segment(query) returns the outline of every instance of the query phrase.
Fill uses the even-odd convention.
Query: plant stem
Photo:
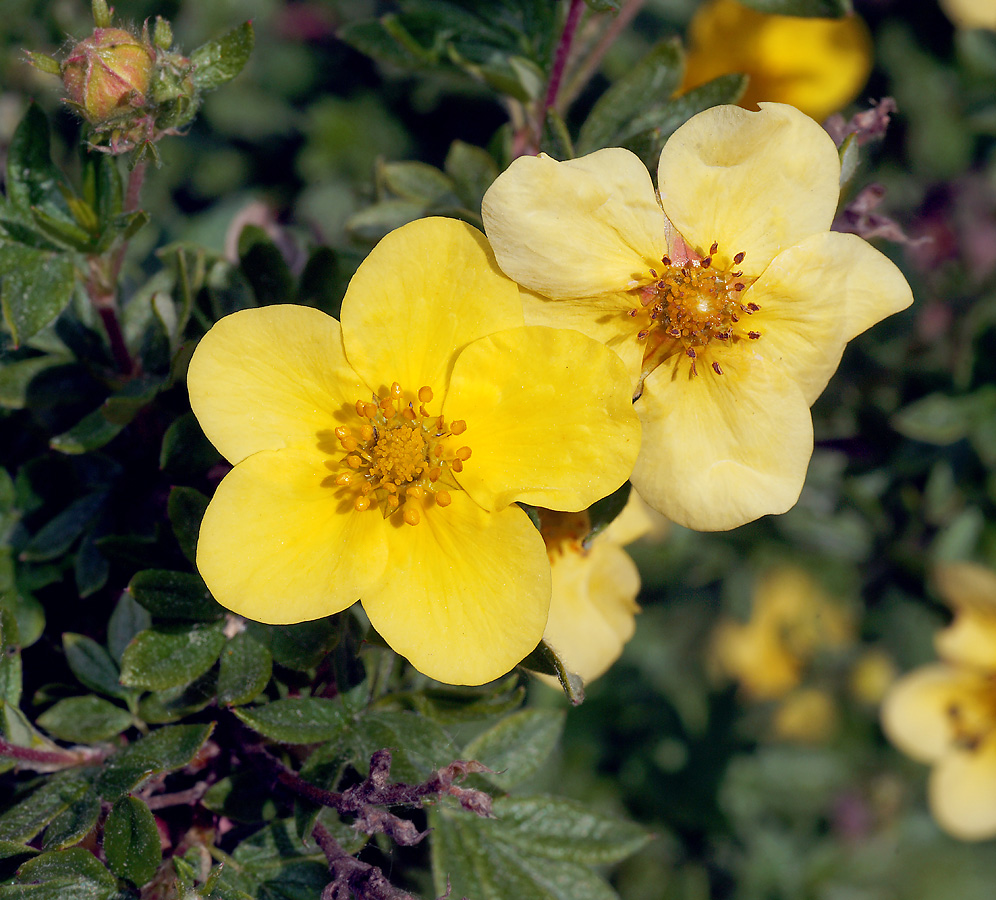
[[[542,111],[544,119],[546,110],[555,106],[561,82],[570,52],[571,47],[584,5],[583,0],[571,0],[564,27],[557,47]]]
[[[91,753],[83,753],[67,750],[42,750],[14,745],[0,737],[0,757],[12,758],[28,763],[36,763],[46,768],[67,768],[83,764],[100,755]]]

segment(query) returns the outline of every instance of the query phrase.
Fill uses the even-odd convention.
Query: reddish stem
[[[584,5],[583,0],[572,0],[562,33],[557,47],[542,111],[544,118],[547,109],[554,107],[575,34],[580,20]]]
[[[0,757],[6,757],[44,765],[65,768],[82,764],[88,760],[90,756],[67,750],[51,751],[19,746],[10,743],[0,737]]]

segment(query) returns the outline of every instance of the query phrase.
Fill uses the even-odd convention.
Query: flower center
[[[591,531],[591,523],[588,511],[574,512],[561,512],[538,507],[541,535],[545,541],[551,565],[557,558],[565,555],[569,552],[586,555],[588,551],[582,543]]]
[[[452,474],[462,472],[464,462],[472,456],[470,446],[453,447],[452,438],[463,433],[467,428],[465,420],[456,420],[447,425],[442,416],[431,416],[425,406],[434,396],[430,387],[422,386],[413,399],[406,400],[406,391],[395,381],[385,396],[375,396],[371,401],[357,400],[355,411],[364,420],[358,429],[342,426],[335,428],[335,435],[345,454],[337,461],[328,463],[336,472],[334,483],[352,497],[353,508],[358,512],[379,508],[385,518],[399,512],[405,522],[413,526],[420,522],[424,506],[430,502],[444,508],[452,502],[450,490],[460,488]]]
[[[650,270],[651,282],[634,290],[640,305],[627,313],[640,324],[636,339],[645,343],[643,376],[677,353],[690,361],[690,376],[696,376],[700,371],[696,364],[719,347],[734,345],[743,340],[758,340],[760,332],[747,327],[741,319],[760,311],[757,304],[743,301],[743,293],[752,280],[739,269],[713,267],[713,256],[718,252],[718,243],[713,243],[709,256],[674,263],[668,256],[662,257],[663,271]],[[723,370],[718,360],[713,359],[702,369],[709,368],[717,375],[723,375]],[[738,267],[745,257],[744,251],[733,256],[733,265]]]
[[[959,746],[969,751],[974,751],[996,731],[996,683],[991,676],[975,686],[965,688],[958,699],[952,699],[945,709],[954,742]]]

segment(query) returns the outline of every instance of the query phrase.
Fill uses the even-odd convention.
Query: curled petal
[[[321,453],[290,449],[256,453],[238,464],[221,482],[202,520],[197,548],[197,567],[215,598],[225,607],[248,618],[270,624],[294,623],[326,616],[347,608],[382,574],[387,558],[386,523],[378,512],[356,513],[350,502],[339,499]]]
[[[939,825],[956,838],[963,840],[983,840],[996,836],[996,735],[992,735],[978,746],[956,750],[941,760],[931,773],[928,788],[928,794],[931,810]]]
[[[713,257],[719,265],[731,265],[733,255],[743,251],[747,256],[738,266],[747,276],[757,276],[778,253],[814,234],[828,231],[838,202],[840,166],[835,145],[827,133],[813,120],[789,105],[762,102],[760,112],[751,112],[732,106],[718,106],[698,114],[675,131],[662,150],[658,172],[659,193],[666,214],[686,242],[704,257],[714,241],[720,245]]]
[[[443,409],[446,420],[462,419],[467,422],[466,441],[474,453],[458,477],[461,486],[486,509],[500,509],[517,500],[555,510],[581,510],[619,487],[629,476],[640,445],[640,424],[631,402],[631,378],[620,358],[601,344],[575,331],[534,326],[501,332],[472,343],[458,358]]]
[[[373,392],[397,382],[411,392],[426,384],[439,394],[444,391],[455,356],[467,343],[492,332],[521,325],[523,321],[518,289],[498,268],[485,236],[468,224],[452,219],[435,217],[417,220],[388,234],[372,250],[352,278],[342,304],[341,317],[346,356]]]
[[[375,628],[395,651],[407,658],[417,670],[434,679],[453,684],[482,684],[504,675],[537,646],[542,636],[550,603],[550,568],[542,538],[522,510],[514,506],[493,514],[482,509],[462,492],[454,492],[450,506],[426,505],[418,525],[392,522],[387,531],[389,562],[380,581],[363,595],[363,606]]]
[[[187,381],[192,409],[207,437],[230,462],[237,463],[257,451],[315,445],[341,422],[343,407],[352,407],[358,398],[370,394],[345,360],[338,321],[316,309],[291,305],[278,305],[239,311],[220,320],[199,342],[188,368]]]
[[[667,245],[667,221],[658,203],[649,172],[636,155],[622,148],[608,148],[571,161],[559,162],[547,156],[519,157],[493,184],[484,197],[482,211],[485,229],[503,271],[524,287],[556,299],[590,297],[630,288],[634,279],[647,279],[648,269],[659,265]]]

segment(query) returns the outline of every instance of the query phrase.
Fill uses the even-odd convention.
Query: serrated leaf
[[[236,716],[248,726],[271,740],[291,744],[308,744],[328,741],[340,736],[347,725],[348,719],[340,701],[313,697],[309,698],[285,698],[251,708],[239,708],[233,710]]]
[[[684,74],[684,54],[678,38],[668,38],[658,43],[599,98],[580,130],[577,143],[577,154],[583,155],[604,147],[617,146],[619,136],[625,132],[633,133],[629,123],[638,118],[650,105],[661,105],[680,87]]]
[[[14,898],[37,900],[109,900],[117,891],[116,880],[91,852],[78,846],[64,850],[44,853],[25,863],[18,869],[17,884],[31,887],[27,890],[16,885],[0,887],[0,899],[7,900]]]
[[[246,632],[241,632],[229,641],[220,655],[220,664],[217,695],[219,704],[230,705],[241,705],[252,701],[264,690],[269,681],[272,670],[272,657],[270,651]]]
[[[68,665],[75,676],[87,688],[109,696],[120,698],[128,696],[130,692],[119,683],[119,669],[105,648],[92,639],[84,635],[67,632],[63,634],[63,647]]]
[[[102,490],[80,497],[48,522],[35,534],[21,553],[21,558],[27,561],[43,561],[53,559],[64,554],[100,512],[107,498],[107,492]]]
[[[75,769],[62,771],[43,779],[37,789],[26,796],[20,798],[0,816],[0,840],[27,842],[34,838],[57,816],[63,813],[89,789],[95,773],[94,769]]]
[[[509,790],[539,770],[554,750],[562,732],[566,718],[565,710],[525,709],[508,716],[474,739],[463,751],[463,758],[477,760],[495,772],[483,775],[486,779],[504,790]]]
[[[420,46],[416,40],[403,28],[396,15],[384,15],[380,20],[345,24],[337,30],[337,37],[362,53],[380,61],[404,68],[416,68],[434,62],[433,55]]]
[[[254,46],[254,31],[251,22],[247,21],[224,35],[199,47],[192,52],[190,57],[193,67],[192,78],[196,87],[201,91],[213,90],[237,76],[247,63]]]
[[[59,739],[76,743],[90,743],[107,740],[118,735],[132,725],[132,717],[128,711],[98,696],[88,695],[62,699],[40,715],[36,721],[39,726]]]
[[[298,835],[293,820],[281,820],[265,827],[242,842],[231,854],[242,870],[260,883],[260,896],[300,899],[318,897],[329,882],[328,866],[324,856],[308,835],[304,840]]]
[[[110,869],[117,876],[128,880],[140,887],[150,881],[156,873],[162,858],[160,837],[153,814],[145,803],[135,797],[127,796],[115,802],[105,822],[103,832],[103,849]]]
[[[190,683],[206,672],[215,664],[226,640],[222,629],[224,623],[215,623],[188,625],[162,625],[145,630],[135,637],[125,650],[122,659],[120,680],[125,686],[157,690],[179,687]]]
[[[30,339],[56,318],[70,302],[75,285],[75,268],[71,258],[63,252],[52,252],[16,244],[0,244],[0,301],[4,319],[17,346]]]
[[[828,18],[838,18],[851,14],[853,10],[851,0],[742,0],[744,5],[765,13],[790,16]]]
[[[213,598],[199,575],[193,573],[156,569],[146,569],[135,574],[128,586],[128,591],[134,599],[156,617],[166,619],[197,621],[214,621],[224,616],[224,610]]]
[[[184,725],[164,726],[118,752],[107,761],[95,784],[102,796],[112,800],[134,790],[149,777],[185,767],[192,761],[209,737],[214,727],[213,722],[205,725]]]
[[[88,789],[65,810],[51,821],[45,831],[41,847],[47,851],[65,849],[79,842],[93,829],[97,822],[101,811],[100,799],[94,790]]]
[[[456,193],[461,201],[470,211],[479,214],[483,195],[498,176],[497,164],[491,155],[482,148],[457,140],[451,144],[444,163],[444,171],[452,179]]]

